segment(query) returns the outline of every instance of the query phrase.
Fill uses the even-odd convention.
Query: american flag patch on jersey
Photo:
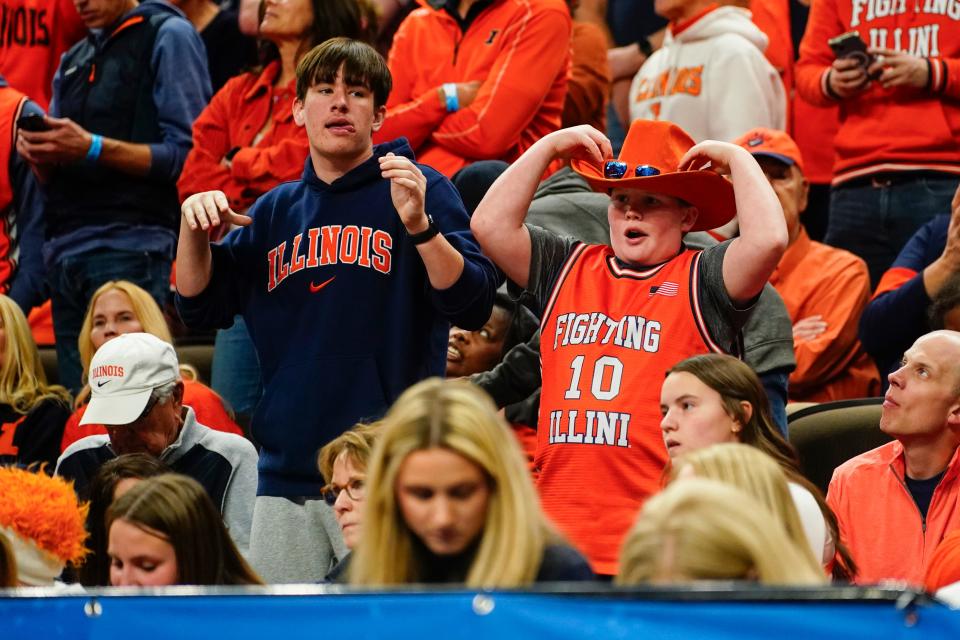
[[[678,283],[667,281],[659,285],[650,287],[649,297],[656,295],[661,295],[669,297],[675,297],[678,293]]]

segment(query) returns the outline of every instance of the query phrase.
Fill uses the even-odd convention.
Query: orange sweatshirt
[[[853,0],[849,2],[818,0],[813,2],[796,69],[797,90],[804,99],[824,106],[835,103],[826,90],[826,75],[835,57],[827,43],[828,39],[855,29],[869,46],[891,48],[929,60],[931,80],[927,89],[903,88],[884,89],[874,81],[863,94],[840,101],[840,126],[836,139],[836,156],[834,166],[834,184],[880,171],[923,169],[960,173],[960,146],[955,142],[960,130],[960,22],[955,18],[957,2],[942,0]]]
[[[905,581],[914,586],[922,586],[927,568],[937,547],[947,532],[960,527],[960,509],[957,504],[960,493],[960,458],[955,451],[942,479],[933,494],[926,517],[922,519],[918,508],[905,484],[905,467],[903,447],[897,440],[855,457],[836,469],[828,489],[827,502],[837,516],[841,538],[846,544],[859,568],[857,584],[868,584],[888,579]]]
[[[23,92],[47,111],[52,94],[52,81],[63,54],[74,44],[85,37],[88,32],[71,0],[0,0],[0,72],[11,86]]]
[[[870,289],[869,275],[864,261],[851,253],[812,240],[802,228],[797,239],[789,246],[769,281],[781,296],[793,323],[814,315],[820,315],[827,324],[826,332],[811,340],[795,341],[794,349],[797,365],[789,380],[789,395],[792,402],[821,402],[874,396],[880,393],[880,380],[876,367],[861,346],[857,336],[860,316],[869,301]]]
[[[394,80],[386,120],[374,137],[375,144],[406,135],[420,161],[449,176],[473,161],[485,159],[512,161],[542,136],[560,128],[570,66],[571,18],[563,0],[492,0],[463,31],[457,20],[444,9],[435,9],[425,0],[417,0],[422,5],[400,24],[387,61]],[[444,83],[482,82],[473,103],[449,114],[437,91]]]
[[[789,0],[752,0],[749,5],[754,24],[769,38],[769,44],[764,53],[766,58],[780,74],[785,86],[788,103],[787,130],[802,152],[805,177],[813,184],[827,184],[832,178],[834,151],[833,141],[837,128],[837,105],[816,106],[801,98],[796,92],[795,61],[796,47],[792,37]]]
[[[292,106],[295,95],[295,79],[283,88],[273,85],[280,72],[280,61],[274,61],[259,73],[244,73],[229,80],[214,96],[193,124],[193,146],[187,157],[177,185],[181,201],[195,193],[216,189],[225,193],[233,210],[246,210],[262,194],[283,182],[298,179],[303,171],[309,147],[305,130],[293,121]],[[234,148],[238,149],[229,167],[222,161],[225,155]]]

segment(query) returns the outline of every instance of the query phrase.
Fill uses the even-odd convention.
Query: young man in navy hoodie
[[[469,233],[469,220],[454,186],[439,173],[413,161],[413,152],[404,138],[373,147],[372,134],[382,126],[392,79],[382,58],[368,45],[339,37],[314,48],[299,64],[294,118],[307,132],[311,148],[301,181],[282,184],[260,198],[245,217],[230,210],[223,192],[196,193],[183,203],[178,259],[178,307],[188,327],[226,327],[237,312],[244,315],[260,360],[265,392],[252,423],[253,434],[261,446],[258,495],[251,538],[251,561],[268,582],[299,582],[321,580],[344,549],[332,513],[319,496],[322,483],[315,456],[320,447],[360,420],[379,417],[405,388],[424,377],[443,376],[449,324],[478,329],[490,315],[499,275]],[[222,224],[240,226],[218,244],[209,245],[208,231]]]

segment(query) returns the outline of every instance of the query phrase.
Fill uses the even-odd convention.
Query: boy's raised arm
[[[587,124],[550,133],[534,144],[495,181],[476,210],[471,221],[471,230],[484,252],[513,282],[522,287],[528,285],[531,256],[531,242],[529,234],[523,223],[539,182],[550,163],[556,158],[581,158],[600,163],[613,156],[609,140],[599,131]]]
[[[734,188],[740,235],[732,241],[724,256],[723,277],[727,293],[733,302],[740,305],[748,303],[758,295],[778,264],[788,244],[788,236],[782,208],[776,195],[756,161],[748,151],[736,145],[714,141],[704,141],[691,148],[680,162],[682,168],[698,168],[708,161],[715,170],[730,173]]]

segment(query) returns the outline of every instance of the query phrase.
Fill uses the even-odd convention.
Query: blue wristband
[[[102,151],[103,139],[101,135],[97,134],[92,134],[91,143],[86,156],[86,161],[91,164],[96,164]]]
[[[457,90],[457,85],[454,83],[443,83],[442,88],[445,98],[445,104],[447,112],[455,112],[459,110],[459,100]]]

